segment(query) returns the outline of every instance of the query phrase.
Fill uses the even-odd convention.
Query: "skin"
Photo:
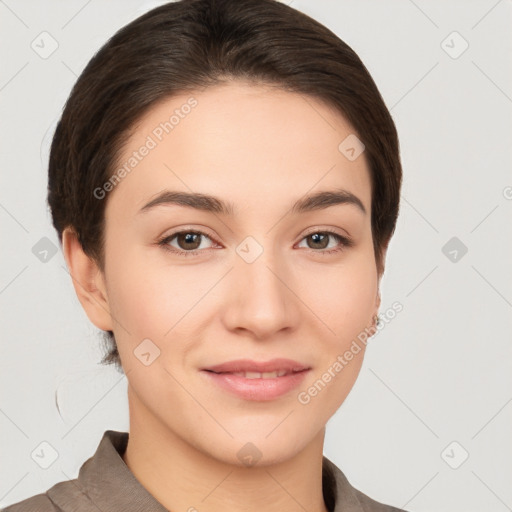
[[[104,273],[82,250],[71,229],[64,232],[63,251],[78,296],[89,318],[100,329],[114,331],[128,383],[130,435],[124,461],[147,490],[169,510],[232,511],[326,511],[322,490],[322,458],[326,423],[341,406],[354,384],[363,362],[364,349],[305,406],[296,397],[318,380],[364,329],[371,326],[380,304],[379,282],[371,234],[371,182],[365,154],[351,162],[337,149],[341,141],[355,131],[339,113],[313,98],[243,82],[233,82],[193,93],[199,104],[107,195]],[[271,402],[244,401],[208,383],[198,369],[238,358],[266,360],[285,356],[313,367],[301,387]],[[140,215],[139,210],[163,189],[210,194],[233,203],[238,212],[231,217],[174,205],[161,205]],[[118,161],[124,163],[158,125],[192,96],[183,93],[154,106],[137,125]],[[294,216],[288,212],[295,201],[306,194],[341,187],[358,196],[366,208],[366,215],[348,203]],[[198,256],[182,256],[156,244],[160,237],[182,229],[204,231]],[[331,236],[326,249],[341,248],[337,253],[322,256],[323,246],[312,243],[308,234],[319,233],[326,228],[353,239],[354,246],[345,248]],[[237,246],[250,235],[264,248],[262,254],[250,265],[236,253]],[[160,349],[160,355],[147,367],[132,352],[147,337]],[[262,453],[257,464],[249,468],[236,455],[248,441]],[[175,237],[169,245],[179,252],[198,248]]]

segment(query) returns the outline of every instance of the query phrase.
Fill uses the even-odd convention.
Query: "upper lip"
[[[205,370],[212,371],[217,373],[258,372],[260,373],[285,370],[289,372],[306,370],[311,368],[310,367],[290,359],[281,358],[277,358],[267,361],[262,361],[260,362],[247,359],[239,359],[208,367],[202,369]]]

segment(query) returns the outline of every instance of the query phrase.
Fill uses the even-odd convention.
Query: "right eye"
[[[206,249],[202,246],[201,239],[203,237],[209,240],[213,240],[208,235],[202,232],[193,230],[181,230],[166,236],[158,241],[158,245],[162,246],[164,249],[179,255],[188,256],[195,256]],[[184,248],[176,247],[170,244],[176,238],[176,242]]]

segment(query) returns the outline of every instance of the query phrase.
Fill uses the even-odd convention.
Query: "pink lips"
[[[251,372],[260,372],[260,373],[277,371],[282,370],[286,370],[290,372],[309,369],[309,367],[291,359],[278,358],[263,362],[259,362],[247,359],[243,359],[235,360],[205,368],[203,369],[219,373]]]
[[[295,361],[281,358],[265,362],[258,362],[246,359],[232,361],[203,369],[202,372],[210,381],[215,383],[225,390],[245,400],[266,401],[275,399],[289,392],[300,384],[311,368]],[[233,374],[241,372],[254,372],[263,373],[287,371],[283,376],[264,378],[249,378]]]

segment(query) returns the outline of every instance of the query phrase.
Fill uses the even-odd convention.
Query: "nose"
[[[233,270],[229,274],[226,293],[228,299],[224,305],[223,316],[223,321],[226,328],[232,331],[246,331],[259,340],[271,337],[282,330],[295,330],[300,320],[300,301],[293,291],[293,278],[291,273],[284,263],[277,264],[273,259],[270,251],[265,251],[254,261],[250,263],[237,256]]]

